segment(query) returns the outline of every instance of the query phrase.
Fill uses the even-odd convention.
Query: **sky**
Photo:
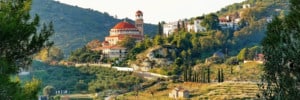
[[[135,19],[135,12],[140,9],[143,13],[144,22],[149,23],[156,24],[160,21],[170,22],[180,20],[178,19],[182,19],[189,18],[199,16],[213,12],[215,12],[228,5],[241,2],[246,0],[55,0],[65,4],[74,5],[84,8],[89,8],[102,12],[106,12],[113,16],[117,16],[117,18],[121,19],[126,18]]]

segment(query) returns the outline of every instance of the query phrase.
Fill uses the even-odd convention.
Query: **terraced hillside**
[[[215,84],[209,85],[206,89],[205,87],[204,91],[198,91],[200,92],[198,97],[195,98],[199,99],[205,99],[216,100],[220,100],[231,99],[229,100],[236,99],[257,99],[256,95],[258,92],[258,88],[256,83],[252,82],[227,82],[219,84]]]
[[[167,88],[163,90],[160,89],[161,85],[157,84],[145,90],[141,91],[139,91],[138,96],[136,96],[136,92],[132,92],[125,94],[120,95],[116,98],[118,98],[122,100],[129,100],[138,99],[136,98],[143,100],[172,100],[172,98],[167,97],[172,90],[172,89],[177,86],[181,86],[186,89],[190,91],[190,98],[187,100],[225,100],[227,99],[232,100],[257,99],[256,95],[258,91],[257,83],[253,82],[240,82],[226,81],[228,82],[220,83],[203,84],[199,83],[178,83],[174,84],[172,83],[168,84]],[[153,94],[152,96],[151,92],[152,90]],[[184,100],[186,99],[182,99],[180,100]]]

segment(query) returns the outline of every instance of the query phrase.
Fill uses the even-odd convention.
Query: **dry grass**
[[[172,99],[168,97],[169,92],[176,86],[181,86],[190,91],[190,98],[188,99],[195,100],[204,99],[215,100],[236,99],[256,99],[256,93],[258,92],[258,88],[256,84],[257,83],[247,82],[234,82],[214,83],[209,84],[193,83],[187,82],[185,83],[178,83],[174,84],[172,83],[168,85],[168,89],[160,91],[156,91],[154,90],[158,87],[157,86],[153,86],[143,91],[140,91],[138,96],[135,95],[135,92],[131,92],[123,95],[119,95],[118,98],[121,100],[172,100]],[[153,97],[150,93],[150,91],[155,91]]]
[[[95,97],[95,95],[93,94],[69,94],[67,95],[61,95],[61,98],[66,98],[79,99],[91,99]]]

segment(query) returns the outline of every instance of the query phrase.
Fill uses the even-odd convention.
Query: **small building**
[[[170,22],[163,25],[163,32],[164,36],[168,37],[169,36],[171,35],[177,30],[178,26],[178,22],[177,21],[175,22]]]
[[[243,4],[243,9],[251,8],[251,5],[249,4]]]
[[[206,28],[202,26],[201,25],[202,19],[204,18],[197,18],[199,19],[195,19],[193,23],[194,24],[189,24],[187,25],[188,31],[189,32],[193,32],[191,31],[198,33],[196,32],[201,32],[206,31]]]
[[[117,58],[121,60],[123,60],[126,56],[127,52],[127,48],[121,46],[115,45],[111,46],[107,45],[102,46],[104,47],[100,47],[92,50],[97,51],[103,50],[102,51],[102,53],[105,58],[109,58],[112,59]]]
[[[179,87],[174,88],[171,92],[170,94],[169,92],[169,97],[172,98],[176,99],[179,98],[189,98],[189,91],[184,89],[185,88]]]

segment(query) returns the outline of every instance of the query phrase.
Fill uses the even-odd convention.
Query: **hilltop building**
[[[163,25],[163,32],[164,36],[168,37],[169,36],[173,34],[177,29],[178,27],[178,23],[180,22],[175,21],[177,22],[170,22]]]
[[[236,30],[239,28],[239,23],[241,20],[240,15],[237,13],[233,13],[235,14],[228,15],[225,17],[219,17],[219,24],[222,29],[226,29],[230,28]]]
[[[190,21],[188,20],[181,20],[173,22],[170,22],[163,25],[163,32],[164,36],[168,37],[169,36],[173,34],[174,32],[179,31],[178,28],[185,28],[187,32],[201,32],[206,31],[206,28],[202,26],[201,25],[202,19],[204,18],[197,18],[195,19]],[[189,22],[193,21],[192,22],[192,23]]]
[[[202,26],[201,27],[201,23],[204,17],[198,17],[200,18],[196,18],[193,22],[194,23],[187,24],[188,33],[189,32],[197,32],[195,33],[206,31],[206,28]]]
[[[143,19],[143,15],[142,11],[137,11],[135,15],[136,17],[135,24],[132,24],[128,22],[125,20],[116,24],[110,31],[110,32],[109,36],[105,37],[105,41],[102,42],[102,46],[92,50],[98,51],[102,51],[103,56],[106,58],[117,58],[121,59],[125,58],[127,52],[127,48],[118,45],[118,41],[119,42],[123,40],[127,37],[129,37],[135,39],[136,41],[140,41],[143,40],[144,36],[144,32],[143,23],[144,25]]]

